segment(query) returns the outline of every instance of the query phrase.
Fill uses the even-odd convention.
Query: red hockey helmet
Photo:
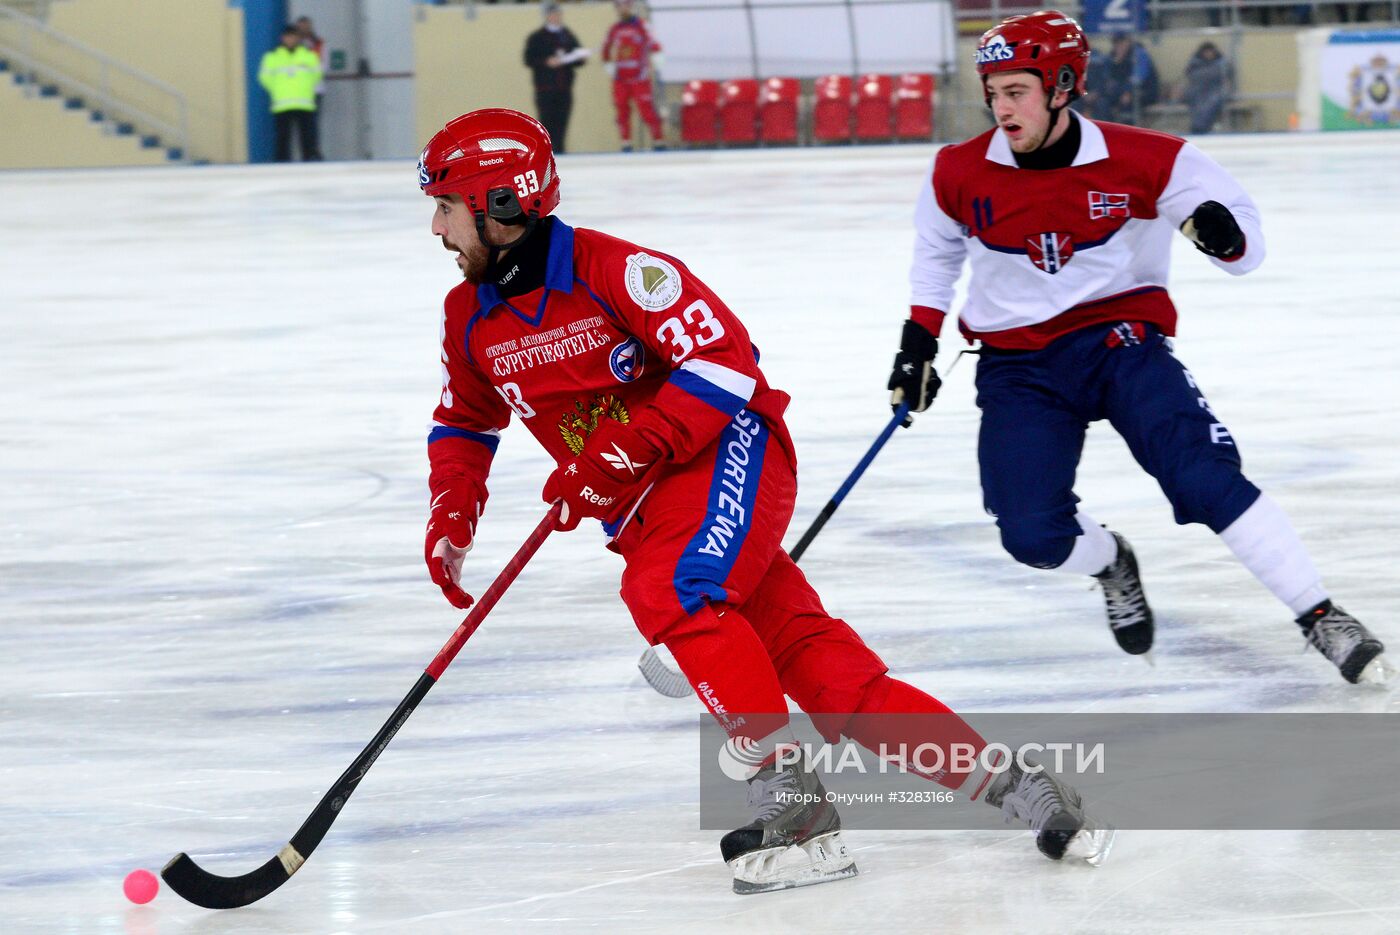
[[[559,204],[559,180],[555,167],[550,137],[544,127],[532,117],[509,109],[493,108],[477,110],[453,119],[432,137],[419,158],[418,169],[420,187],[427,196],[460,194],[473,214],[505,221],[524,216],[545,217]]]
[[[1090,51],[1088,42],[1078,23],[1067,14],[1053,9],[1008,18],[982,35],[975,56],[977,72],[981,77],[988,105],[991,97],[986,91],[987,78],[990,74],[1027,70],[1038,73],[1050,98],[1059,90],[1068,91],[1071,100],[1084,95]]]

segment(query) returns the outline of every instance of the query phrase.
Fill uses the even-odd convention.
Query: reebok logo
[[[646,467],[649,462],[635,463],[629,455],[614,442],[612,446],[614,453],[604,452],[600,456],[616,469],[621,470],[625,469],[634,476],[639,468]]]
[[[598,506],[607,506],[611,504],[615,501],[616,497],[604,496],[594,492],[589,486],[584,486],[580,493],[580,497],[588,502]]]

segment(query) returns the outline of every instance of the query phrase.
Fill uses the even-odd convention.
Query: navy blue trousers
[[[1172,354],[1168,340],[1153,327],[1127,323],[1089,327],[1065,336],[1039,351],[1009,352],[984,349],[977,368],[977,404],[982,411],[978,450],[985,509],[996,517],[1004,547],[1017,561],[1040,568],[1055,568],[1068,558],[1079,530],[1073,485],[1089,422],[1106,419],[1124,439],[1137,462],[1159,482],[1180,524],[1201,523],[1218,533],[1235,521],[1258,498],[1259,490],[1242,475],[1240,455],[1233,438],[1212,411],[1188,370]]]

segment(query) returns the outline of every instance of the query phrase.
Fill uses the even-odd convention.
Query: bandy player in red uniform
[[[424,552],[433,579],[458,608],[472,603],[459,586],[461,566],[487,499],[487,478],[500,433],[514,413],[558,464],[543,486],[546,502],[563,501],[559,528],[572,529],[584,518],[599,518],[625,565],[620,594],[648,642],[666,644],[697,693],[739,749],[768,758],[750,779],[765,818],[724,836],[722,852],[733,871],[735,892],[761,892],[855,875],[854,861],[839,839],[839,821],[816,776],[800,764],[778,767],[769,751],[790,738],[785,693],[812,715],[829,741],[846,735],[870,748],[962,743],[979,750],[986,742],[933,697],[886,674],[887,668],[846,623],[827,614],[812,587],[780,546],[793,510],[797,482],[792,442],[782,417],[789,397],[767,384],[744,325],[680,260],[595,231],[571,228],[552,214],[559,201],[559,181],[547,133],[534,119],[510,110],[479,110],[453,120],[427,144],[419,164],[419,184],[437,204],[431,230],[455,256],[465,280],[446,296],[442,329],[443,388],[429,440],[431,507]],[[1004,809],[1032,825],[1044,854],[1099,860],[1113,837],[1085,817],[1077,793],[1048,774],[1014,767],[1003,772],[939,772],[928,777]],[[774,804],[783,791],[814,793],[817,803]],[[941,736],[902,736],[937,721]],[[910,713],[942,716],[931,719],[857,717]]]
[[[665,149],[663,130],[653,100],[653,55],[659,54],[660,46],[651,35],[645,23],[635,14],[632,0],[617,0],[618,21],[610,28],[603,45],[602,56],[611,76],[617,123],[625,152],[632,151],[630,102],[635,101],[639,114],[650,131],[653,148]]]
[[[1178,228],[1221,270],[1240,276],[1263,262],[1264,243],[1257,207],[1234,179],[1194,146],[1175,136],[1083,118],[1066,106],[1084,92],[1089,47],[1076,21],[1057,10],[1009,18],[983,35],[975,59],[997,127],[963,143],[941,149],[917,203],[911,310],[889,385],[895,405],[907,400],[917,412],[927,408],[941,383],[933,368],[939,332],[965,258],[971,262],[972,280],[958,320],[964,337],[982,343],[976,381],[980,409],[979,465],[986,509],[996,517],[1004,548],[1025,565],[1097,577],[1103,588],[1109,623],[1122,650],[1139,655],[1152,647],[1155,628],[1133,551],[1124,536],[1107,531],[1078,508],[1073,486],[1087,425],[1106,418],[1125,440],[1137,461],[1158,480],[1180,523],[1203,523],[1218,534],[1242,563],[1289,608],[1306,637],[1350,682],[1386,680],[1381,641],[1331,600],[1302,542],[1279,506],[1244,476],[1236,442],[1170,347],[1178,315],[1166,289],[1171,238]]]

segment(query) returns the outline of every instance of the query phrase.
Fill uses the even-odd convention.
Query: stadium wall
[[[137,136],[105,133],[92,122],[86,110],[66,108],[60,97],[30,97],[6,75],[0,76],[0,168],[100,167],[124,165],[158,165],[166,162],[164,151],[158,148],[143,148]]]
[[[188,99],[191,155],[217,162],[243,162],[247,160],[247,112],[245,86],[243,10],[222,0],[65,0],[51,5],[49,23],[53,28],[180,89]],[[129,90],[135,104],[141,104],[139,88]],[[144,102],[159,110],[161,101]]]
[[[462,6],[419,6],[415,17],[414,41],[417,136],[421,145],[450,118],[477,108],[489,106],[508,107],[536,115],[531,78],[523,63],[523,49],[527,35],[542,25],[539,4],[502,6],[480,5],[470,20]],[[617,16],[612,4],[571,4],[564,7],[565,23],[594,55],[576,74],[573,111],[567,141],[570,152],[618,151],[621,144],[615,123],[610,83],[598,57],[606,33]],[[634,129],[634,139],[642,139]]]

